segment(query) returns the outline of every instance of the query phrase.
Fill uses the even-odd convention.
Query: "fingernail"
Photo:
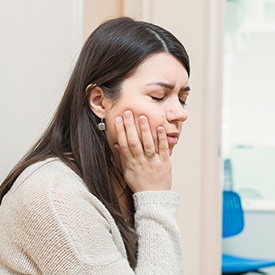
[[[160,134],[164,133],[164,128],[162,127],[158,127],[157,130],[159,134],[160,132]]]
[[[123,122],[122,117],[116,117],[115,120],[117,124],[121,124]]]
[[[145,124],[146,122],[146,118],[143,116],[142,115],[139,119],[141,124]]]
[[[125,111],[124,113],[124,117],[128,119],[131,118],[132,114],[132,112],[130,111]]]

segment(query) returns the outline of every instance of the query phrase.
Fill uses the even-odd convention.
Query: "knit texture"
[[[176,214],[179,198],[178,194],[172,191],[161,191],[141,192],[133,195],[136,210],[135,217],[135,229],[138,235],[138,261],[136,270],[132,270],[128,262],[125,247],[120,233],[112,216],[103,204],[93,195],[89,191],[79,176],[58,159],[49,159],[28,167],[18,178],[11,189],[4,198],[0,207],[0,274],[62,275],[73,274],[114,275],[128,275],[132,274],[153,275],[178,275],[183,274],[183,263],[182,246],[178,227],[176,221]]]

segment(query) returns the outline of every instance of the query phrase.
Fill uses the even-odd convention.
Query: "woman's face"
[[[167,53],[159,53],[153,55],[140,64],[134,74],[122,82],[120,97],[114,101],[106,99],[107,103],[105,113],[106,129],[105,131],[111,147],[117,143],[117,136],[115,128],[115,118],[122,115],[127,110],[131,110],[135,118],[138,132],[139,128],[137,120],[140,115],[145,115],[148,119],[151,131],[157,152],[157,135],[156,130],[158,126],[162,126],[166,131],[169,148],[171,154],[174,147],[178,142],[179,135],[182,129],[182,125],[188,116],[184,106],[188,96],[190,89],[188,85],[188,75],[183,65],[171,55]]]

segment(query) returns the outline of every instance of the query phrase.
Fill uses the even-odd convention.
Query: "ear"
[[[104,102],[105,96],[101,88],[95,85],[95,84],[91,84],[87,86],[86,91],[91,90],[89,95],[88,98],[88,102],[91,109],[94,113],[94,114],[100,118],[104,118],[105,111],[105,107]]]

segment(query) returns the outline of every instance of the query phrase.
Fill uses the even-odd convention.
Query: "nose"
[[[170,105],[170,108],[168,108],[166,115],[168,121],[171,122],[176,121],[183,122],[188,119],[188,114],[186,110],[183,107],[181,103],[177,100],[173,101],[173,104]]]

